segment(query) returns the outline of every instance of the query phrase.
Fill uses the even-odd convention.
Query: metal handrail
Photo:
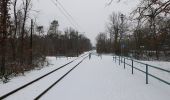
[[[170,70],[168,70],[155,66],[148,64],[147,65],[149,66],[156,69],[164,71],[170,73]],[[140,62],[131,58],[123,57],[124,58],[128,59],[129,60],[133,60],[133,61],[141,64],[146,65],[146,63]]]
[[[148,67],[154,68],[158,70],[164,71],[165,72],[170,73],[170,71],[165,69],[161,68],[151,65],[141,62],[138,61],[131,58],[126,57],[122,57],[127,60],[131,60],[132,61],[132,65],[128,63],[125,62],[125,59],[124,61],[120,61],[122,58],[120,60],[120,57],[117,59],[117,56],[114,56],[116,61],[117,60],[119,60],[119,64],[121,62],[125,63],[124,64],[124,68],[125,68],[125,64],[131,67],[132,67],[132,75],[133,73],[133,69],[135,69],[146,74],[146,84],[148,84],[148,76],[150,76],[168,85],[170,85],[170,82],[167,81],[160,78],[149,73],[148,72]],[[141,64],[146,65],[146,72],[138,68],[133,65],[133,61],[134,62]]]

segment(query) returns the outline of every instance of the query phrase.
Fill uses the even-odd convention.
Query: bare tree
[[[112,13],[109,18],[110,21],[109,22],[107,29],[108,31],[111,35],[112,36],[113,34],[114,39],[112,39],[112,37],[109,38],[113,40],[111,41],[114,41],[114,46],[113,44],[114,48],[114,52],[117,53],[119,52],[119,43],[118,39],[120,39],[120,31],[119,33],[121,22],[120,23],[120,18],[119,14],[113,13]]]
[[[126,18],[125,20],[125,15],[124,15],[120,13],[114,13],[114,12],[110,15],[109,20],[109,22],[107,26],[107,29],[110,34],[110,40],[111,48],[113,48],[115,53],[120,53],[120,45],[122,41],[122,45],[123,45],[123,41],[125,40],[127,34],[124,33],[127,31],[128,31],[127,20]]]
[[[154,43],[153,46],[154,44],[154,48],[156,51],[156,56],[158,60],[159,58],[159,44],[157,40],[157,34],[156,21],[157,17],[164,15],[166,15],[170,13],[170,0],[166,1],[168,0],[142,0],[139,6],[132,12],[133,16],[137,16],[137,19],[141,21],[148,21],[150,24],[150,33],[153,39]]]
[[[107,35],[105,33],[101,33],[97,35],[99,36],[96,37],[97,45],[96,43],[97,52],[99,53],[103,53],[107,52],[106,48],[107,46],[107,42],[106,44],[107,40]]]
[[[14,34],[11,34],[11,38],[10,41],[12,49],[13,61],[17,60],[16,59],[16,46],[17,42],[16,44],[16,38],[18,26],[18,22],[17,9],[17,1],[19,0],[15,0],[13,1],[13,5],[14,19],[14,26],[13,24],[14,28],[13,27],[14,31]]]
[[[28,15],[28,13],[30,9],[29,7],[31,6],[31,0],[23,0],[23,8],[24,14],[22,27],[21,36],[21,56],[20,54],[21,58],[21,64],[23,64],[24,56],[23,58],[24,48],[24,40],[25,28],[26,22]]]
[[[7,43],[7,39],[9,24],[9,17],[10,19],[9,10],[9,6],[10,0],[1,0],[0,3],[0,36],[1,50],[1,72],[3,76],[5,75],[5,71],[6,59],[6,51],[7,47],[6,49]]]

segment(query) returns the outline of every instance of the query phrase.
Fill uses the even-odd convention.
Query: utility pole
[[[79,54],[79,35],[77,31],[77,58]]]
[[[124,15],[122,14],[120,15],[121,21],[121,27],[120,40],[121,44],[120,42],[121,49],[120,47],[121,51],[121,56],[123,56],[122,52],[123,54],[123,48],[124,44],[122,44],[123,42],[123,38],[122,40],[123,36],[123,27],[124,19]],[[122,60],[121,59],[121,61],[122,61]]]

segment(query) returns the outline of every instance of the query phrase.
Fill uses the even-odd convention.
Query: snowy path
[[[54,99],[63,100],[169,100],[170,98],[170,88],[151,83],[148,85],[145,84],[145,82],[144,78],[140,73],[135,75],[131,75],[130,70],[125,70],[121,67],[114,63],[111,56],[103,56],[102,59],[100,57],[92,56],[92,58],[93,59],[84,61],[83,63],[68,76],[63,80],[56,86],[49,91],[48,94],[45,95],[40,99],[45,100],[56,100]]]

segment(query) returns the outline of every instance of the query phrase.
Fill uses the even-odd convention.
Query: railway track
[[[28,88],[32,85],[39,82],[40,81],[47,77],[47,78],[51,76],[50,75],[54,74],[55,72],[59,72],[61,70],[66,70],[63,68],[67,68],[65,67],[71,65],[71,64],[76,62],[77,60],[82,59],[82,60],[77,63],[75,63],[77,64],[72,66],[75,66],[68,70],[64,75],[63,75],[60,77],[59,78],[54,84],[52,84],[53,86],[50,85],[47,89],[46,88],[44,92],[44,89],[42,93],[41,93],[35,98],[36,100],[43,96],[46,92],[47,92],[55,85],[59,82],[67,75],[73,70],[81,63],[82,63],[84,59],[88,57],[89,56],[85,56],[89,54],[85,54],[81,56],[63,65],[58,68],[54,69],[56,70],[51,71],[44,75],[26,84],[8,93],[0,97],[0,100],[8,99],[8,97],[9,97],[16,94],[21,91],[22,91],[26,88],[28,87]]]
[[[33,100],[38,100],[44,95],[52,88],[64,78],[72,71],[80,64],[84,61],[83,60],[87,58],[88,56],[83,59],[77,64],[66,73],[56,81],[50,86],[46,89]]]

